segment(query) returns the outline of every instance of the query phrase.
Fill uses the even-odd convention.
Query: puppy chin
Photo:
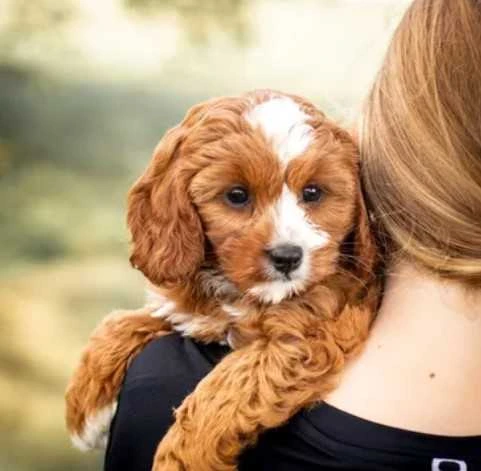
[[[252,287],[248,290],[249,294],[253,296],[263,303],[268,304],[278,304],[283,300],[299,294],[306,288],[306,280],[302,279],[278,279],[259,283]]]

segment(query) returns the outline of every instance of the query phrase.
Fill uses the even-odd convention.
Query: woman
[[[386,285],[383,301],[366,349],[347,371],[337,390],[320,406],[295,416],[285,427],[265,434],[256,448],[246,452],[241,461],[241,469],[271,470],[456,470],[481,470],[481,3],[476,0],[416,0],[410,8],[397,31],[367,103],[361,132],[362,174],[368,204],[377,227],[386,265]],[[150,344],[131,366],[120,399],[106,460],[106,470],[149,470],[155,447],[170,423],[171,412],[225,353],[219,348],[202,347],[170,335]],[[157,358],[165,358],[160,366]]]

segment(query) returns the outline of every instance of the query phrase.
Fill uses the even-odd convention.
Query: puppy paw
[[[82,450],[89,450],[95,448],[105,448],[111,422],[116,410],[118,395],[130,362],[144,347],[148,343],[154,339],[171,332],[170,327],[161,319],[152,317],[153,307],[147,307],[136,311],[118,311],[105,318],[91,336],[66,391],[66,423],[74,445]]]
[[[96,349],[91,340],[68,386],[65,398],[66,404],[66,418],[67,426],[73,445],[82,451],[86,451],[94,449],[105,449],[111,422],[115,414],[117,403],[117,397],[120,385],[114,375],[107,377],[103,375],[109,368],[113,371],[114,367],[107,364],[107,360],[102,357]],[[120,379],[123,375],[117,375]]]
[[[95,449],[105,449],[107,445],[109,435],[110,427],[112,420],[115,415],[117,407],[117,401],[114,401],[113,403],[98,410],[85,417],[85,419],[79,430],[76,431],[71,434],[71,441],[75,447],[82,451],[89,451]]]

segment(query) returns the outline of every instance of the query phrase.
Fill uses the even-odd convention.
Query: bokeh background
[[[165,129],[175,124],[192,104],[211,96],[237,94],[254,88],[269,87],[304,95],[343,123],[352,124],[378,67],[389,38],[408,2],[399,0],[0,0],[0,471],[84,471],[101,469],[102,454],[82,454],[71,447],[64,428],[63,392],[69,376],[91,329],[112,308],[141,306],[143,299],[143,278],[128,265],[128,235],[124,226],[125,193],[150,159],[150,153]]]

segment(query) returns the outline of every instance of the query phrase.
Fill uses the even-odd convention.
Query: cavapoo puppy
[[[356,353],[366,338],[378,298],[377,282],[373,274],[376,251],[360,189],[358,151],[352,137],[303,98],[264,89],[236,97],[214,99],[193,107],[179,125],[167,132],[155,150],[150,165],[131,190],[128,199],[128,223],[132,236],[131,263],[149,279],[150,297],[148,305],[141,310],[114,313],[99,326],[90,339],[67,391],[67,424],[75,443],[87,449],[104,443],[128,362],[152,339],[176,330],[201,342],[226,342],[234,349],[198,385],[175,412],[175,421],[157,449],[153,470],[233,470],[242,448],[253,444],[262,431],[283,424],[300,409],[321,400],[333,388],[347,358]]]

